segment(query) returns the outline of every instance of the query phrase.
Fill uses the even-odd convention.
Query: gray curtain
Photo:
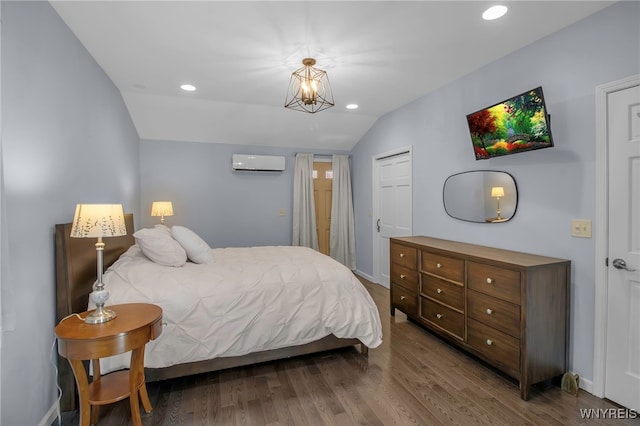
[[[318,250],[318,242],[316,224],[313,179],[313,154],[299,153],[296,156],[294,172],[293,217],[293,228],[292,245],[309,247]]]
[[[333,155],[332,160],[333,177],[332,188],[332,200],[330,234],[330,256],[343,264],[352,270],[356,270],[355,236],[354,217],[349,160],[348,155]]]

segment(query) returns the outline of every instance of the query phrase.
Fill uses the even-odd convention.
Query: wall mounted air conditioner
[[[284,171],[285,167],[285,156],[255,155],[233,154],[232,159],[232,166],[234,170],[247,171]]]

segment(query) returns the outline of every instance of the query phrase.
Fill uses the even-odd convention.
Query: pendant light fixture
[[[306,58],[302,60],[303,66],[292,73],[290,80],[289,87],[285,104],[285,108],[311,113],[315,113],[329,108],[335,105],[331,88],[326,71],[314,67],[316,60],[312,58]]]

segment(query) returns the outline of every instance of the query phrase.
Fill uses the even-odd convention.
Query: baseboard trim
[[[355,274],[360,276],[364,278],[373,283],[375,283],[373,276],[372,276],[361,271],[356,269],[356,270],[353,271]]]
[[[38,426],[51,426],[55,424],[57,425],[59,424],[58,417],[58,401],[56,401],[51,407],[38,424]]]
[[[585,379],[581,377],[580,378],[579,387],[587,392],[591,394],[593,394],[593,381]]]

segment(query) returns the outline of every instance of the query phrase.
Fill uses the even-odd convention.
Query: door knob
[[[626,263],[623,259],[617,258],[613,260],[613,263],[612,263],[615,268],[618,269],[629,271],[635,271],[635,269],[631,269],[627,267]]]

